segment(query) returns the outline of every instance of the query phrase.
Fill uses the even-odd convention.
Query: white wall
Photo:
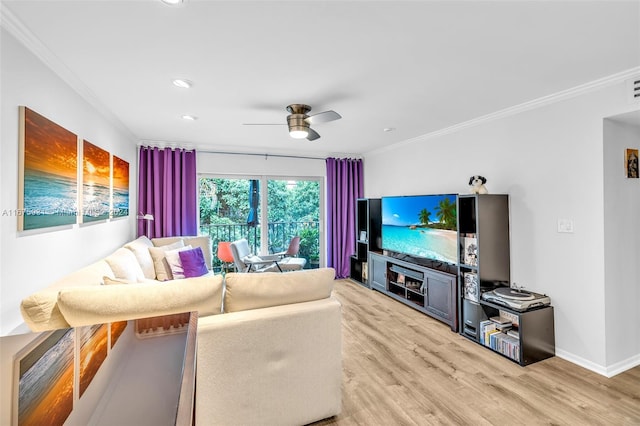
[[[603,196],[603,118],[632,109],[625,96],[625,83],[618,83],[610,86],[495,120],[487,120],[450,133],[423,139],[367,154],[364,161],[366,196],[468,192],[468,177],[477,173],[488,178],[487,186],[490,192],[510,194],[511,260],[511,280],[531,290],[549,295],[555,308],[556,354],[600,373],[606,374],[605,322],[604,221]],[[557,222],[561,217],[574,221],[574,233],[557,233]]]
[[[318,177],[324,177],[326,174],[325,159],[310,159],[279,157],[275,156],[219,154],[203,152],[197,152],[197,167],[198,173],[205,173],[260,176],[262,175],[277,176]]]
[[[67,129],[130,163],[130,205],[132,213],[129,218],[33,235],[17,233],[17,218],[14,214],[0,215],[0,252],[1,336],[25,330],[19,310],[20,300],[29,294],[46,286],[62,276],[108,254],[135,235],[135,207],[137,202],[136,177],[137,166],[135,140],[103,117],[87,102],[3,28],[1,35],[1,141],[1,211],[15,211],[18,207],[18,155],[19,105],[27,106]]]
[[[640,233],[640,179],[626,179],[624,171],[624,154],[626,148],[640,149],[640,110],[631,116],[625,113],[625,118],[634,118],[631,123],[616,121],[623,117],[619,116],[604,120],[604,191],[605,265],[606,288],[605,293],[606,346],[606,362],[610,373],[614,374],[640,362],[640,247],[638,240]]]

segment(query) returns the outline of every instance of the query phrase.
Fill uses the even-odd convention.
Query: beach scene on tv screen
[[[457,224],[456,195],[438,195],[387,197],[382,197],[382,239],[383,249],[419,257],[455,264],[457,263]]]

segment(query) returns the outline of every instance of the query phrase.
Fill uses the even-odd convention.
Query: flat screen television
[[[382,197],[381,203],[382,213],[382,249],[419,258],[423,258],[453,264],[458,264],[457,221],[457,195],[453,194],[436,195],[398,196]]]

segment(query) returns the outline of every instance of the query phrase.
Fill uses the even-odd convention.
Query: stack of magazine
[[[520,348],[519,333],[517,329],[517,325],[510,320],[501,316],[492,317],[488,320],[481,321],[479,325],[480,333],[480,343],[516,361],[520,362]]]

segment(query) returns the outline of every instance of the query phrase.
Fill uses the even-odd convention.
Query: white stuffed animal
[[[470,176],[469,185],[471,188],[471,194],[487,194],[488,191],[484,184],[487,182],[486,177],[475,175],[471,177]]]

